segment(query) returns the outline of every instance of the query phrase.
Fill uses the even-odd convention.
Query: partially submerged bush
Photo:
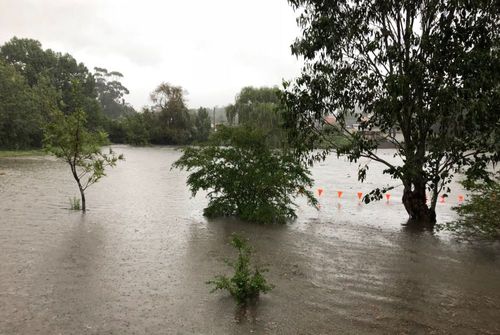
[[[454,232],[459,238],[467,238],[471,237],[475,238],[500,239],[500,184],[497,179],[497,182],[485,183],[471,183],[465,184],[466,188],[472,191],[471,198],[467,203],[455,208],[460,216],[458,220],[437,226],[441,230],[445,229]]]
[[[260,130],[247,127],[220,127],[206,146],[185,148],[182,157],[174,163],[174,167],[191,171],[187,182],[194,197],[200,189],[209,191],[208,195],[209,201],[208,207],[204,211],[204,215],[211,217],[220,216],[236,216],[245,220],[261,223],[284,222],[288,219],[296,217],[295,210],[295,205],[292,200],[299,195],[304,195],[312,205],[316,205],[317,201],[312,192],[306,189],[312,187],[312,180],[306,167],[291,154],[285,150],[274,149],[269,146],[267,140],[267,134]]]
[[[246,240],[234,233],[230,244],[238,250],[238,259],[234,262],[226,261],[226,263],[234,269],[235,273],[231,278],[223,275],[216,276],[213,280],[208,281],[207,284],[214,285],[212,292],[219,290],[227,290],[235,299],[239,305],[245,305],[249,302],[253,301],[258,298],[261,292],[266,293],[274,287],[268,283],[262,274],[268,269],[251,268],[251,249],[248,245]]]

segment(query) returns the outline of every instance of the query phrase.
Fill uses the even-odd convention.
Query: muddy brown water
[[[458,243],[446,234],[417,233],[405,230],[405,212],[400,200],[401,188],[394,189],[389,203],[384,201],[367,205],[358,205],[356,194],[387,183],[398,183],[380,175],[381,167],[371,166],[368,182],[360,185],[356,180],[356,165],[331,157],[313,169],[316,185],[324,189],[320,212],[307,207],[300,201],[297,222],[281,226],[254,225],[231,219],[206,220],[201,213],[206,201],[202,194],[192,199],[185,184],[186,173],[170,169],[170,165],[180,154],[172,148],[134,148],[119,145],[116,150],[124,153],[127,159],[87,192],[88,212],[84,215],[67,209],[70,197],[78,194],[66,165],[49,157],[8,158],[0,159],[0,334],[379,334],[500,334],[500,247],[496,244]],[[237,232],[249,238],[256,251],[256,261],[270,268],[269,279],[277,288],[261,298],[259,305],[240,311],[226,293],[210,294],[205,281],[217,274],[229,271],[222,259],[234,257],[234,251],[227,243],[232,232]],[[453,200],[462,191],[458,189],[445,203],[438,206],[438,216],[440,221],[454,219]],[[387,149],[383,154],[390,160],[393,152]],[[336,190],[345,192],[339,201]]]

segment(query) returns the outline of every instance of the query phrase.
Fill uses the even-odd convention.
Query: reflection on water
[[[125,154],[126,160],[88,191],[88,211],[85,215],[67,210],[68,200],[78,192],[65,165],[48,157],[0,159],[0,334],[154,334],[177,333],[216,334],[239,333],[303,334],[362,333],[422,333],[487,334],[500,333],[500,247],[496,245],[458,244],[445,235],[424,231],[410,231],[400,199],[402,190],[392,190],[390,202],[359,204],[357,193],[395,182],[379,175],[380,168],[374,165],[366,184],[358,184],[354,178],[356,166],[332,157],[313,169],[316,185],[324,189],[320,211],[308,207],[299,199],[298,220],[292,224],[280,226],[251,225],[232,219],[206,220],[201,213],[206,201],[202,194],[192,199],[185,183],[186,174],[169,168],[171,164],[180,154],[171,148],[133,148],[120,146],[115,149]],[[222,262],[226,258],[235,258],[234,250],[228,243],[234,231],[248,238],[256,250],[255,261],[270,268],[269,279],[277,288],[262,297],[257,305],[240,310],[226,293],[210,294],[206,281],[216,275],[231,270]],[[452,203],[438,204],[438,220],[453,219]],[[337,191],[343,191],[343,196],[339,200]]]

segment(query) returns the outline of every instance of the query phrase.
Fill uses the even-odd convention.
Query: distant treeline
[[[124,76],[119,72],[96,67],[93,72],[69,54],[64,54],[43,48],[39,41],[31,39],[21,39],[15,37],[0,47],[0,149],[25,149],[42,147],[44,125],[49,122],[54,111],[59,110],[67,115],[78,110],[86,112],[89,130],[105,130],[112,142],[138,145],[155,144],[174,145],[196,143],[206,141],[213,127],[213,109],[203,108],[191,110],[186,106],[183,88],[162,82],[151,94],[151,105],[137,111],[124,98],[130,92],[120,81]],[[236,98],[235,103],[226,107],[216,109],[216,123],[243,124],[250,124],[266,129],[279,137],[280,129],[279,92],[277,88],[259,88],[245,87]]]

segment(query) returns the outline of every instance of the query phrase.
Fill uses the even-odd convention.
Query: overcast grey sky
[[[176,0],[142,0],[138,1],[120,0],[0,0],[0,44],[4,43],[13,36],[35,38],[46,48],[69,53],[93,71],[93,67],[97,66],[122,72],[124,76],[123,83],[131,90],[128,99],[137,109],[149,103],[149,93],[162,81],[183,86],[188,92],[187,98],[189,107],[225,105],[234,101],[234,97],[243,86],[265,86],[280,85],[282,80],[297,76],[300,70],[300,63],[290,52],[290,45],[299,33],[295,20],[296,15],[286,0]]]

